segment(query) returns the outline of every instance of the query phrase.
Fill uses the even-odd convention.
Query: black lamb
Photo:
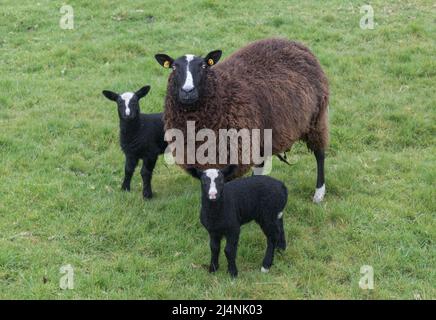
[[[231,165],[222,170],[216,169],[208,169],[204,171],[194,167],[189,168],[188,173],[201,180],[202,191],[200,220],[204,227],[208,230],[210,238],[211,259],[209,272],[215,272],[218,268],[218,261],[221,238],[226,237],[225,253],[228,263],[228,271],[232,277],[236,277],[238,273],[236,263],[236,256],[241,225],[254,220],[259,224],[267,238],[267,247],[261,270],[263,272],[268,272],[273,262],[275,248],[285,250],[286,244],[283,222],[283,210],[287,202],[288,191],[286,187],[282,182],[267,176],[259,175],[238,179],[225,183],[225,179],[233,174],[237,166]]]
[[[151,178],[158,156],[164,153],[168,143],[164,141],[164,125],[162,117],[162,113],[152,114],[144,114],[140,113],[139,100],[149,92],[151,86],[145,86],[135,93],[129,92],[121,94],[106,90],[102,92],[104,96],[110,100],[117,102],[120,122],[120,144],[125,156],[125,175],[121,190],[130,191],[131,178],[138,163],[139,159],[143,160],[141,174],[143,181],[143,198],[152,198]]]

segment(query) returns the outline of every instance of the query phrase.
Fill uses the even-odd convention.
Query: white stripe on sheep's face
[[[217,169],[206,169],[201,177],[203,192],[207,194],[209,200],[214,201],[218,200],[222,194],[224,187],[224,177],[221,171]]]
[[[167,68],[172,68],[173,72],[170,78],[170,84],[173,88],[172,92],[179,103],[186,105],[191,105],[195,103],[200,99],[207,80],[207,70],[218,61],[221,56],[221,51],[213,51],[204,58],[190,54],[181,57],[175,60],[164,54],[158,54],[155,56],[158,62],[163,66]]]
[[[150,89],[150,86],[146,86],[134,93],[132,92],[126,92],[120,95],[111,91],[104,90],[103,93],[108,99],[117,102],[118,107],[118,111],[120,119],[127,120],[135,119],[140,113],[139,100],[147,94]]]

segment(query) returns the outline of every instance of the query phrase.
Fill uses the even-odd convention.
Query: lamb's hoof
[[[212,264],[209,266],[209,273],[214,273],[218,270],[218,266],[216,266]]]
[[[237,270],[233,271],[234,270],[230,271],[229,269],[228,273],[229,272],[231,278],[233,279],[237,278],[238,274],[238,271]]]
[[[124,185],[122,185],[121,188],[122,191],[126,191],[129,192],[130,190],[130,186]]]
[[[154,196],[153,195],[151,192],[145,192],[147,193],[143,193],[143,197],[145,200],[150,199]]]
[[[326,192],[325,185],[324,183],[320,188],[316,188],[316,189],[315,193],[313,197],[313,202],[318,204],[319,203],[323,201]]]
[[[282,244],[281,242],[280,244],[278,244],[276,248],[277,248],[277,252],[278,252],[282,254],[286,249],[286,243]]]
[[[261,272],[264,273],[268,273],[269,271],[269,269],[265,268],[262,266],[261,268]]]

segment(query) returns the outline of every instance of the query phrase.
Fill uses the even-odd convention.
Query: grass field
[[[436,6],[433,1],[369,1],[374,9],[374,30],[359,28],[361,1],[174,1],[172,5],[162,1],[69,1],[74,10],[74,30],[64,30],[59,27],[61,1],[22,1],[2,0],[0,13],[0,298],[76,298],[299,299],[393,299],[436,298],[436,164],[435,160]],[[233,282],[225,271],[225,258],[222,253],[220,272],[209,275],[204,267],[209,261],[208,235],[199,222],[199,185],[176,166],[166,167],[162,158],[156,168],[154,178],[155,199],[146,202],[141,199],[141,181],[138,171],[134,176],[131,193],[120,192],[124,158],[118,144],[118,118],[115,107],[101,95],[102,88],[128,92],[149,83],[153,89],[141,104],[143,112],[162,111],[168,73],[154,61],[154,53],[165,52],[175,57],[188,53],[203,54],[221,48],[226,56],[251,41],[272,36],[279,36],[301,41],[309,46],[321,61],[331,84],[330,123],[331,142],[326,163],[327,196],[322,205],[312,204],[311,199],[315,184],[315,160],[303,144],[296,145],[290,154],[291,168],[275,160],[272,175],[284,181],[289,189],[289,199],[285,214],[285,225],[289,247],[283,255],[277,255],[270,274],[261,274],[260,268],[265,246],[264,236],[256,224],[246,225],[242,231],[238,256],[239,278]],[[67,264],[74,267],[74,290],[59,289],[60,267]],[[374,290],[363,290],[358,286],[362,264],[374,268]]]

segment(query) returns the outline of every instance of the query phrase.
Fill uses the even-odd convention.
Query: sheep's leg
[[[222,237],[221,235],[214,234],[210,234],[210,242],[211,256],[211,260],[209,270],[212,273],[217,271],[219,267],[219,259],[220,245]]]
[[[284,228],[283,219],[283,213],[280,213],[281,216],[278,220],[277,218],[277,223],[279,231],[279,235],[277,244],[277,248],[283,250],[287,249],[286,248],[286,240]]]
[[[236,257],[239,238],[239,232],[227,235],[226,236],[226,241],[225,254],[227,259],[228,265],[228,271],[232,278],[233,278],[237,277],[238,273],[237,267],[236,264]]]
[[[268,237],[267,240],[267,247],[264,259],[263,260],[261,271],[265,273],[269,272],[269,270],[271,267],[273,263],[274,251],[275,246],[274,245],[275,241],[272,237]]]
[[[128,156],[126,156],[125,165],[125,174],[121,189],[125,191],[130,191],[131,177],[132,179],[133,174],[138,163],[138,159],[134,157]]]
[[[280,235],[280,229],[277,223],[272,223],[268,225],[261,225],[261,227],[267,238],[267,246],[265,254],[262,265],[261,271],[265,273],[268,272],[271,267],[273,263],[274,253],[275,248],[277,245]]]
[[[324,173],[324,161],[325,157],[324,150],[319,150],[319,149],[314,151],[317,163],[317,177],[316,188],[315,193],[313,198],[313,202],[318,203],[320,203],[324,198],[326,190],[325,188]]]
[[[152,191],[151,184],[152,174],[157,160],[157,156],[152,158],[144,159],[143,161],[143,165],[141,169],[141,174],[143,181],[143,197],[146,198],[152,198]]]

